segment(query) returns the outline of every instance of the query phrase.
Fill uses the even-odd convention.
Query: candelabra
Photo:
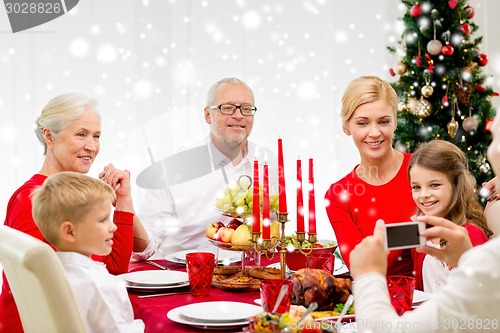
[[[252,232],[252,241],[254,244],[253,250],[260,255],[266,255],[266,258],[270,260],[274,259],[277,248],[280,256],[280,270],[282,278],[286,278],[286,254],[288,250],[287,245],[287,241],[293,237],[285,236],[285,226],[288,221],[288,212],[276,212],[277,220],[280,224],[280,235],[277,239],[276,237],[266,240],[261,238],[261,232]],[[296,242],[293,243],[294,251],[299,250],[302,254],[307,255],[311,253],[313,249],[312,243],[313,244],[317,242],[317,233],[308,233],[308,239],[306,240],[306,232],[297,232]]]

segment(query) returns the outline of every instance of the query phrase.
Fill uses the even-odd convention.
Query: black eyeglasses
[[[239,106],[231,104],[220,104],[222,105],[207,106],[207,108],[214,109],[219,109],[222,114],[231,115],[235,114],[236,110],[239,109],[242,115],[245,116],[252,116],[256,113],[257,109],[255,106],[243,105]]]

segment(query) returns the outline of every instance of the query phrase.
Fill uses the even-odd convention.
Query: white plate
[[[126,285],[125,285],[127,289],[136,291],[147,292],[153,292],[168,289],[179,288],[189,286],[189,281],[184,282],[184,283],[168,285],[158,286],[148,286],[138,285],[132,284],[126,281],[125,280]]]
[[[179,307],[171,310],[167,313],[167,317],[171,320],[178,323],[185,324],[204,329],[211,330],[226,330],[238,328],[249,324],[249,319],[241,321],[228,323],[210,322],[203,322],[190,320],[182,316],[181,312],[182,313],[185,307],[193,304],[188,305]],[[256,306],[247,304],[256,308],[252,315],[256,315],[258,313],[262,311],[261,307]],[[210,306],[210,303],[217,303],[215,302],[205,302],[209,305],[204,306]],[[238,303],[236,302],[225,302],[228,303]]]
[[[218,260],[219,264],[229,265],[234,263],[241,262],[241,253],[227,251],[219,250],[218,256]],[[165,258],[168,261],[175,263],[185,264],[185,254],[193,252],[198,252],[198,250],[185,250],[181,251],[167,255]]]
[[[175,271],[171,270],[148,270],[144,271],[139,271],[123,274],[119,276],[129,283],[135,286],[151,286],[155,287],[164,286],[177,285],[182,284],[188,281],[188,276],[186,272]]]
[[[419,290],[415,290],[413,296],[413,306],[419,305],[430,298],[432,295],[432,293],[424,292]]]
[[[188,320],[192,321],[208,323],[230,323],[247,321],[252,316],[256,315],[262,311],[261,307],[246,303],[221,301],[215,301],[213,302],[207,302],[190,304],[181,308],[180,312],[181,316]]]

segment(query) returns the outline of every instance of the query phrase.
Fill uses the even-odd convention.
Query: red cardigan
[[[394,178],[384,185],[376,186],[368,184],[357,176],[355,167],[353,171],[337,182],[331,185],[325,196],[326,202],[326,210],[331,224],[335,233],[341,254],[347,266],[350,267],[349,258],[350,252],[364,237],[372,235],[375,223],[379,219],[383,219],[386,223],[390,223],[410,221],[410,217],[416,213],[416,206],[412,198],[411,188],[409,184],[407,169],[411,154],[405,153],[402,165]],[[413,269],[413,264],[410,250],[392,250],[388,258],[388,275],[412,275]]]
[[[8,226],[26,233],[47,243],[34,221],[32,215],[32,205],[30,197],[33,190],[43,184],[47,176],[36,174],[18,189],[11,197],[8,204],[5,222],[4,224]],[[93,259],[105,263],[109,272],[113,274],[127,273],[133,246],[133,214],[128,212],[114,211],[113,221],[118,227],[113,236],[114,241],[112,251],[108,256],[94,256]],[[0,297],[0,333],[7,333],[23,332],[22,326],[15,302],[7,281],[5,274],[2,274],[3,282]]]

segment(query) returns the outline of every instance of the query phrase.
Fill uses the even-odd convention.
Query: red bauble
[[[457,0],[449,0],[448,3],[449,7],[453,10],[457,6],[458,2]]]
[[[446,56],[451,56],[453,54],[454,50],[453,46],[449,45],[444,45],[446,46],[443,46],[442,50],[442,54]]]
[[[485,123],[485,130],[487,131],[491,131],[492,126],[493,122],[493,118],[488,118]]]
[[[460,29],[467,37],[470,34],[471,30],[471,26],[467,23],[463,23],[460,27]]]
[[[475,12],[474,8],[469,5],[464,8],[464,9],[466,13],[467,14],[469,19],[473,18],[475,14]]]
[[[478,60],[478,64],[481,66],[485,66],[488,62],[488,58],[486,54],[480,54]]]
[[[442,98],[442,105],[444,106],[448,106],[448,100],[449,100],[447,95],[444,95]]]
[[[421,6],[418,4],[416,4],[412,6],[410,10],[410,15],[414,17],[417,17],[421,15],[422,11]]]
[[[422,62],[422,58],[419,56],[418,55],[415,59],[415,64],[419,67],[421,66]]]

